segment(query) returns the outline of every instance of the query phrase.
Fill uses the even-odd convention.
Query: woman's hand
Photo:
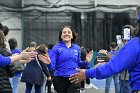
[[[21,57],[20,61],[21,60],[29,60],[29,61],[33,59],[35,58],[33,57],[36,57],[38,53],[36,52],[27,52],[23,51],[19,54]]]
[[[21,60],[17,61],[23,64],[29,63],[31,61],[29,60]]]
[[[23,50],[19,55],[11,56],[10,59],[11,57],[11,62],[15,62],[21,60],[27,60],[27,62],[29,62],[36,57],[38,53],[36,52],[26,52],[26,50]],[[21,63],[22,63],[22,62],[21,61]]]
[[[101,49],[99,52],[100,53],[106,55],[108,54],[108,51],[106,50]]]
[[[22,51],[19,55],[21,56],[21,59],[19,60],[29,60],[29,61],[33,59],[37,56],[38,53],[34,51],[32,52],[28,52],[26,51],[30,48],[28,46],[26,49]]]
[[[89,63],[92,59],[93,54],[93,50],[89,52],[86,56],[86,62]]]
[[[49,56],[38,55],[39,59],[40,60],[45,63],[48,64],[50,64],[51,60],[50,60]]]
[[[85,70],[86,69],[77,69],[78,72],[77,73],[70,76],[69,80],[73,83],[79,83],[84,80],[86,79]]]

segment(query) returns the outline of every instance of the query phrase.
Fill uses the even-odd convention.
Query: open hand
[[[38,55],[39,59],[40,60],[45,63],[48,64],[50,64],[51,60],[50,60],[49,56]]]
[[[92,59],[93,54],[93,50],[89,52],[86,56],[86,62],[89,63]]]
[[[31,60],[35,58],[33,57],[36,57],[38,53],[34,51],[32,52],[26,52],[28,48],[26,48],[26,49],[22,51],[19,55],[21,56],[21,60],[26,60],[30,61]]]
[[[69,80],[73,83],[79,83],[84,80],[86,79],[85,73],[85,69],[77,69],[78,72],[77,73],[70,76]]]

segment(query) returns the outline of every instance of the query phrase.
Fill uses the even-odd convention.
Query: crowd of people
[[[130,30],[130,37],[126,38],[124,35],[124,30],[122,32],[122,43],[117,46],[113,41],[110,45],[110,53],[103,49],[98,52],[107,57],[108,61],[99,62],[94,68],[91,68],[91,61],[93,53],[93,50],[85,48],[76,44],[77,35],[74,28],[71,26],[65,26],[60,29],[58,39],[59,40],[57,44],[49,44],[48,46],[44,44],[38,44],[34,41],[30,43],[29,48],[22,51],[18,49],[18,44],[16,38],[9,38],[8,42],[10,49],[9,51],[5,43],[7,35],[8,35],[9,31],[8,27],[0,24],[0,93],[18,93],[18,89],[20,81],[25,82],[26,86],[25,93],[30,93],[34,87],[35,93],[46,93],[46,88],[48,93],[54,93],[51,89],[53,83],[55,93],[79,93],[85,91],[85,82],[90,85],[90,78],[106,79],[105,93],[109,93],[110,85],[112,78],[114,79],[115,87],[115,93],[140,93],[140,35],[140,5],[137,8],[138,21],[138,25],[135,29],[130,25],[125,25],[123,29],[131,29]]]

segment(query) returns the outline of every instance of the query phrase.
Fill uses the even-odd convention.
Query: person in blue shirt
[[[92,78],[103,79],[108,77],[112,75],[120,72],[126,70],[124,69],[128,69],[128,70],[130,74],[129,80],[131,89],[132,89],[132,93],[140,93],[140,6],[138,6],[137,9],[138,21],[138,25],[135,30],[135,34],[136,36],[132,39],[118,51],[118,53],[109,60],[109,62],[96,68],[91,69],[87,70],[78,70],[78,73],[76,73],[70,77],[70,81],[74,83],[74,82],[77,83],[81,81],[86,78]]]
[[[22,71],[20,71],[16,70],[13,77],[9,78],[13,91],[13,93],[17,93],[20,81],[21,77]],[[12,55],[17,55],[21,53],[21,51],[16,47],[18,46],[17,41],[15,38],[10,38],[8,41],[10,48],[10,52],[11,50]],[[24,66],[23,64],[18,65],[21,66],[19,65]],[[17,60],[17,62],[18,62],[18,61]]]
[[[50,56],[51,62],[48,66],[49,68],[54,70],[54,80],[53,78],[54,89],[55,89],[57,93],[80,93],[80,88],[79,84],[75,84],[70,82],[69,79],[69,77],[73,74],[77,72],[77,70],[75,69],[79,68],[79,66],[85,65],[85,62],[81,62],[80,57],[80,46],[79,46],[76,44],[75,43],[76,37],[76,33],[74,29],[70,26],[66,26],[60,30],[59,35],[59,43],[55,45],[54,46],[52,50],[52,55]]]

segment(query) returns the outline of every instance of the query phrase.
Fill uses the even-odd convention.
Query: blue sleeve
[[[49,69],[51,70],[55,70],[55,68],[57,57],[57,49],[54,47],[51,52],[50,54],[49,52],[49,56],[51,60],[51,62],[48,66]]]
[[[5,66],[11,63],[11,58],[9,57],[3,57],[0,53],[0,66]]]
[[[139,55],[139,47],[138,49],[139,44],[134,42],[130,42],[128,43],[122,48],[120,50],[116,56],[114,56],[105,64],[96,68],[87,70],[86,71],[85,73],[87,78],[92,78],[103,79],[108,77],[112,75],[122,71],[131,67],[135,65],[135,63],[139,56],[138,53]]]

